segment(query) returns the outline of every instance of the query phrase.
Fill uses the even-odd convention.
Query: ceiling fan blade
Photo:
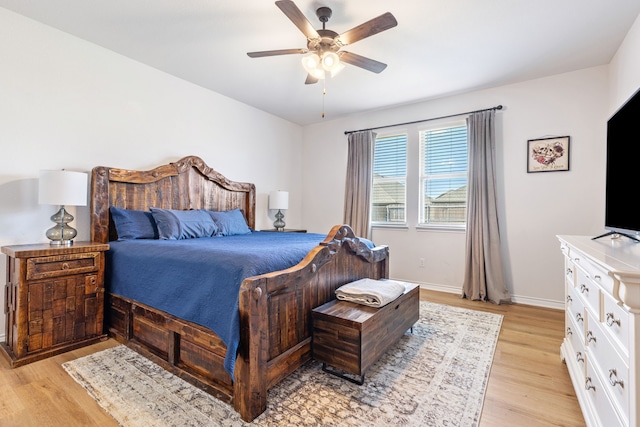
[[[296,54],[304,54],[308,52],[308,49],[296,48],[298,49],[292,49],[272,50],[266,51],[248,52],[247,55],[252,58],[264,57],[281,55]]]
[[[397,22],[395,18],[391,13],[387,12],[352,29],[340,34],[338,38],[341,44],[344,46],[351,44],[396,26]]]
[[[305,84],[313,84],[317,83],[319,79],[315,77],[310,74],[308,74],[306,80],[305,79]]]
[[[341,51],[339,54],[341,61],[364,69],[375,73],[379,73],[383,71],[388,65],[366,57],[349,52]]]
[[[287,0],[281,0],[274,2],[277,6],[300,30],[308,39],[315,39],[320,37],[316,30],[300,10],[294,3],[293,1]]]

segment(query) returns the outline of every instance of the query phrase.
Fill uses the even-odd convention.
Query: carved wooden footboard
[[[179,376],[233,406],[245,421],[251,421],[266,409],[267,390],[311,358],[311,310],[334,298],[335,288],[362,277],[388,278],[388,248],[383,246],[370,249],[355,236],[349,225],[336,225],[329,233],[324,241],[310,252],[299,264],[291,268],[245,279],[241,286],[239,298],[240,322],[240,343],[233,377],[223,368],[226,347],[219,337],[209,329],[132,300],[108,293],[106,297],[105,324],[112,336]],[[104,242],[118,238],[109,216],[109,206],[131,209],[147,210],[152,206],[174,209],[242,209],[250,226],[254,228],[255,188],[253,184],[232,182],[211,169],[199,158],[191,156],[146,172],[100,167],[94,168],[92,177],[91,228],[93,241]]]
[[[387,246],[370,249],[354,236],[352,229],[345,225],[337,225],[331,230],[324,242],[308,254],[303,261],[293,268],[246,279],[242,284],[240,296],[240,307],[242,336],[235,371],[234,406],[245,420],[252,419],[266,409],[266,391],[311,358],[311,310],[334,298],[335,289],[344,284],[363,277],[378,278],[388,278],[388,250]]]

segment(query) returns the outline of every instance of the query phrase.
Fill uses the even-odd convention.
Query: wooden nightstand
[[[109,244],[75,242],[71,247],[57,247],[46,244],[3,246],[1,252],[7,255],[7,282],[5,288],[6,342],[0,343],[0,347],[8,356],[13,368],[105,339],[103,328],[104,304],[104,252],[109,249]]]

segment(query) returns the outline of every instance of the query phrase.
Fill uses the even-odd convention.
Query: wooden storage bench
[[[312,310],[312,357],[323,364],[323,370],[359,384],[364,382],[365,371],[373,364],[413,326],[419,317],[419,288],[417,284],[405,283],[407,288],[404,294],[381,308],[377,308],[346,301],[334,300]],[[343,374],[355,374],[355,378]],[[332,368],[337,368],[340,372]]]

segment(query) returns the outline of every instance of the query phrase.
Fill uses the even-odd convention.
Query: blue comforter
[[[239,342],[239,318],[238,301],[240,284],[245,278],[292,267],[302,260],[310,250],[319,244],[327,236],[320,234],[300,233],[253,232],[245,235],[177,240],[127,240],[110,242],[110,249],[107,253],[106,283],[107,291],[145,304],[213,330],[226,343],[227,351],[224,367],[232,376]]]

